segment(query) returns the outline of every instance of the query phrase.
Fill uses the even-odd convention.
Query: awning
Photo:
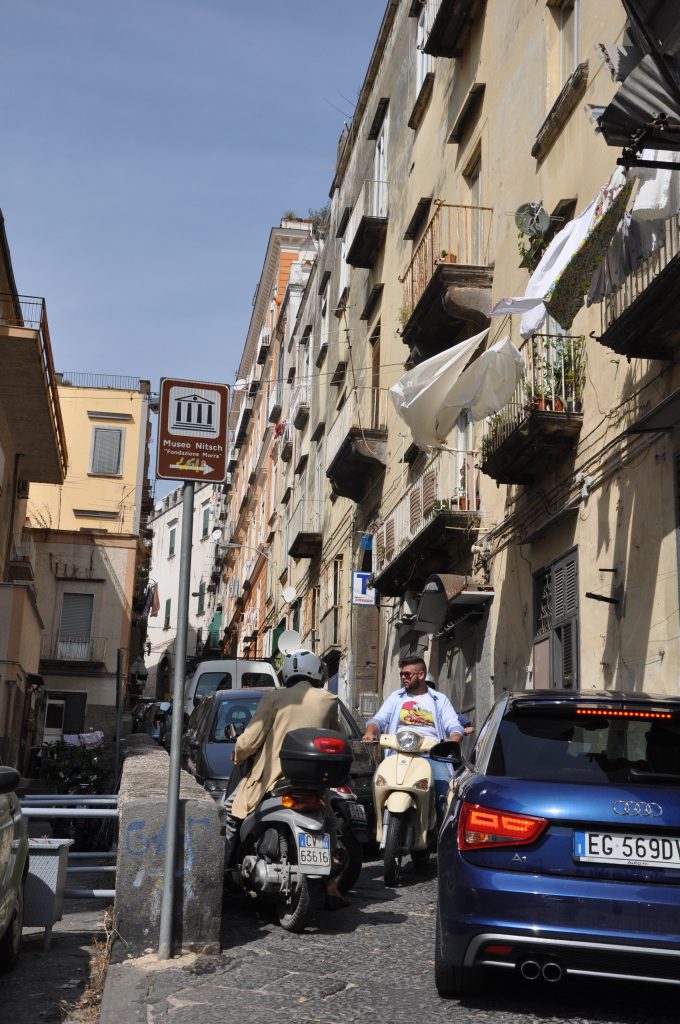
[[[447,620],[457,611],[463,614],[467,607],[478,608],[481,614],[484,605],[494,598],[493,588],[484,588],[475,583],[468,576],[451,574],[433,574],[427,581],[423,589],[419,603],[416,618],[411,628],[416,632],[427,633],[438,633],[445,627]]]
[[[488,334],[487,330],[421,363],[403,376],[390,390],[390,396],[397,413],[409,427],[415,443],[422,448],[442,447],[462,412],[468,412],[473,420],[480,420],[499,411],[510,401],[524,370],[524,361],[518,350],[507,337],[495,343],[475,358],[476,353]]]

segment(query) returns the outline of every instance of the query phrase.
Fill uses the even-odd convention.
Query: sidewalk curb
[[[146,995],[147,987],[147,975],[129,963],[111,964],[108,969],[101,1002],[99,1024],[135,1024],[147,1021]]]

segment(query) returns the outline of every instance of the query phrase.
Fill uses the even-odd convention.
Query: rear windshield
[[[271,674],[263,672],[243,672],[241,675],[240,686],[243,688],[255,688],[272,687],[276,684]]]
[[[608,712],[557,708],[542,709],[515,707],[502,721],[492,749],[487,771],[490,775],[542,781],[574,781],[597,784],[628,782],[657,784],[666,780],[676,785],[680,780],[680,716],[670,716],[650,721],[649,712]]]
[[[197,701],[213,693],[217,690],[232,689],[232,677],[230,672],[206,672],[199,677],[194,697],[194,700]]]
[[[235,726],[238,735],[248,725],[254,713],[260,698],[260,694],[253,697],[222,701],[219,706],[210,739],[215,742],[234,742],[226,737],[226,730],[229,725]]]

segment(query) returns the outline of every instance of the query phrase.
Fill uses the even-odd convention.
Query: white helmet
[[[324,686],[325,678],[325,665],[317,655],[310,651],[301,648],[301,650],[288,654],[284,659],[281,671],[284,686],[291,686],[300,681],[305,680],[318,687]]]

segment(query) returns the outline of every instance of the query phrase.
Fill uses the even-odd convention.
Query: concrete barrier
[[[127,741],[119,798],[119,835],[114,912],[114,939],[111,959],[117,961],[158,949],[165,841],[167,791],[169,760],[167,753],[146,735],[132,735]],[[218,954],[223,882],[224,837],[220,835],[220,812],[212,797],[183,770],[180,784],[173,939],[173,946],[207,954]]]

